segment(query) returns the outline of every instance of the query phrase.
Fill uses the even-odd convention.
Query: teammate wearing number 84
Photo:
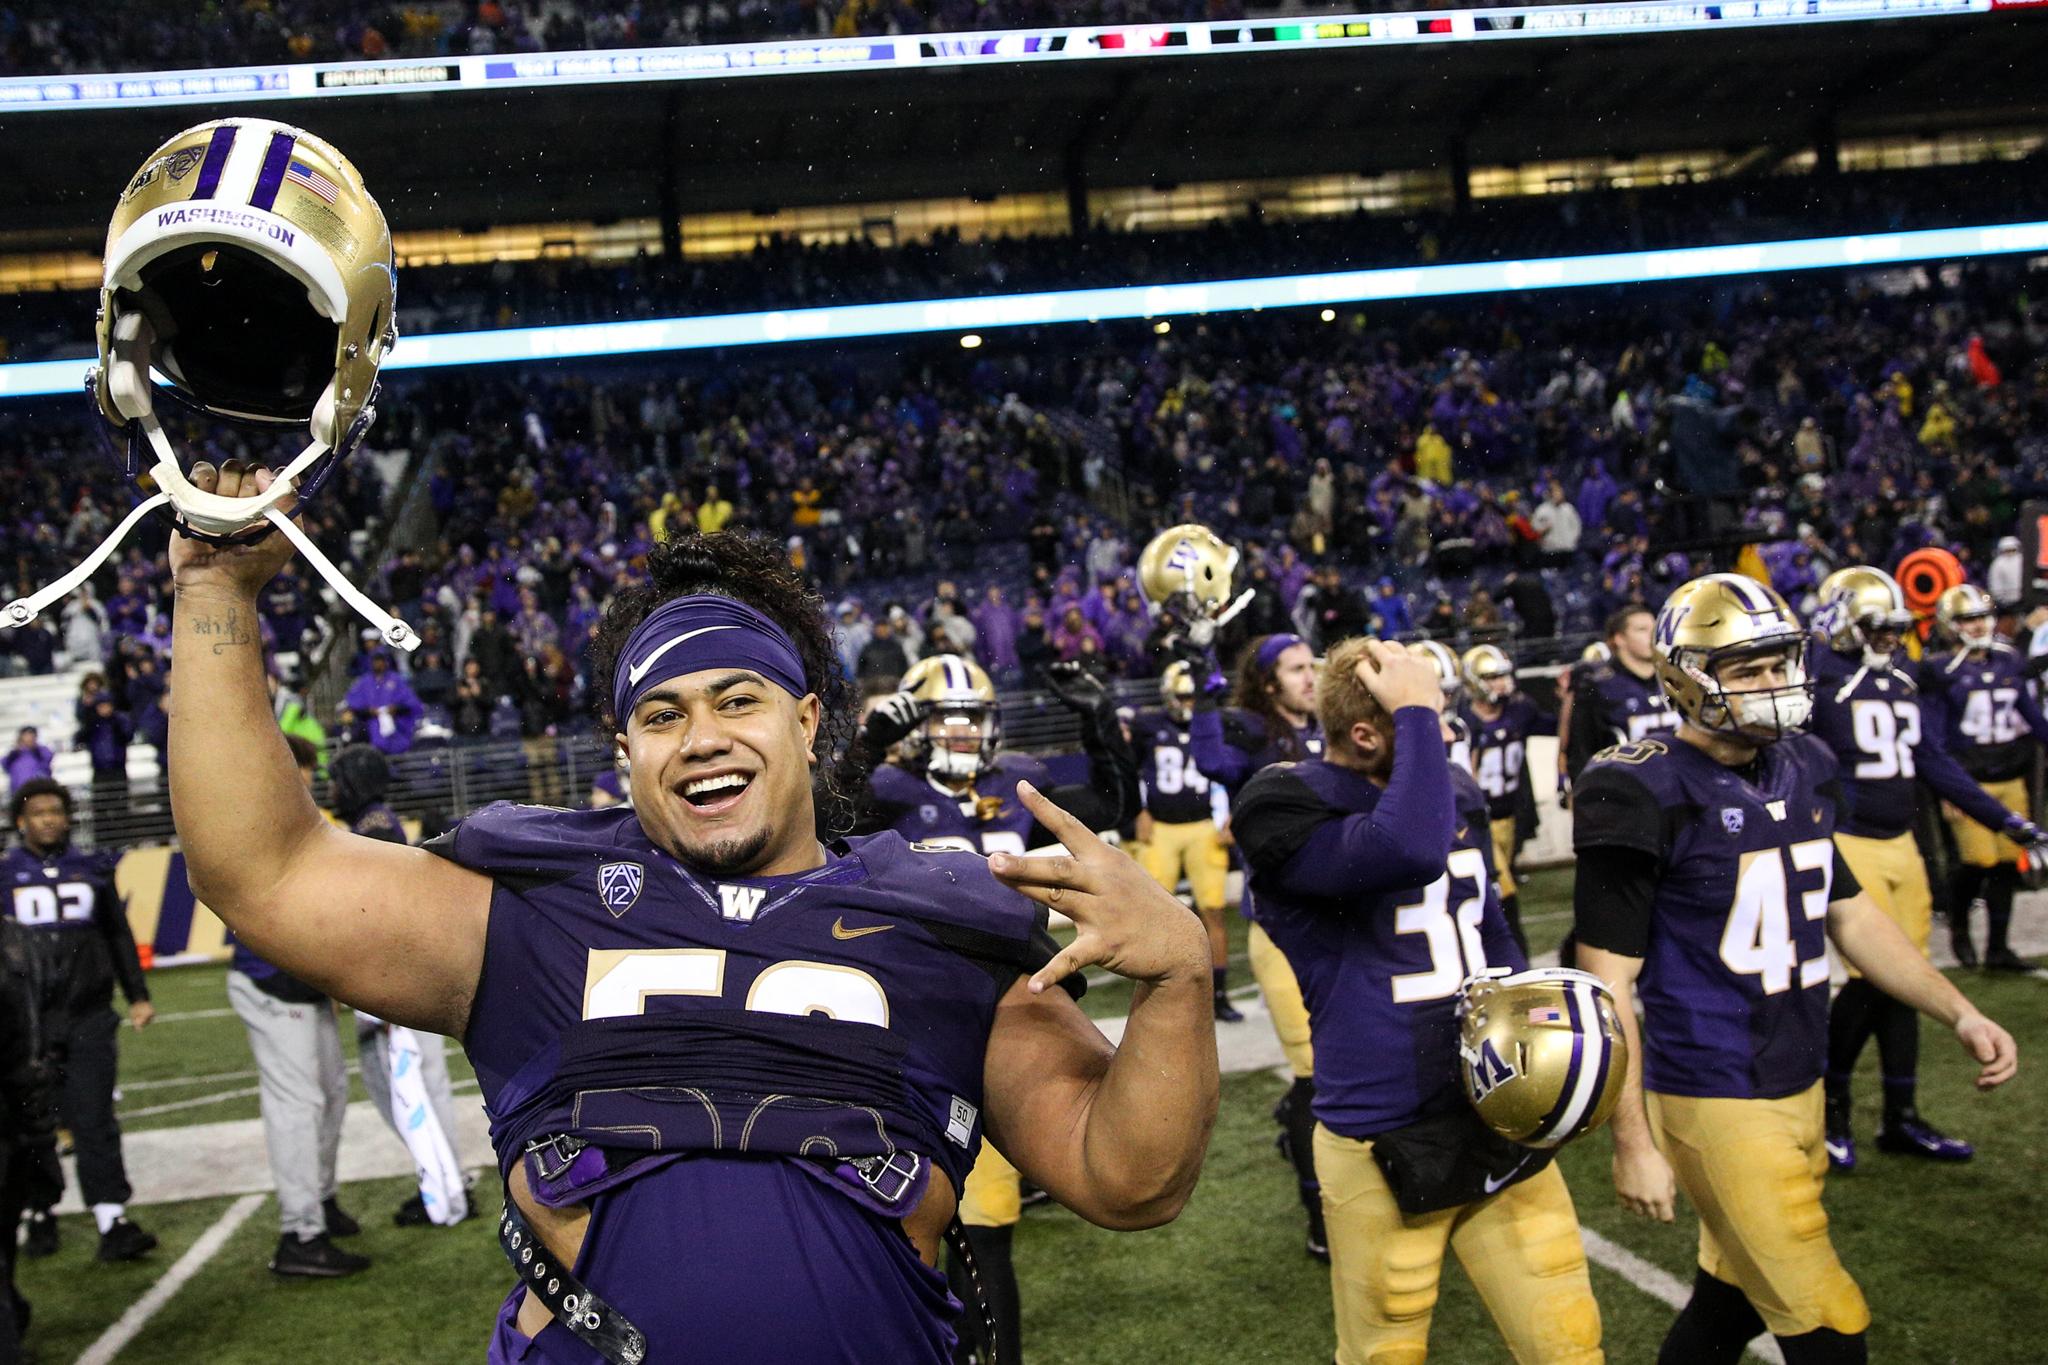
[[[1825,1169],[1821,1079],[1828,1049],[1829,941],[1877,990],[1947,1025],[1981,1068],[1976,1084],[1989,1090],[2016,1072],[2014,1042],[1938,973],[1860,885],[1833,842],[1839,797],[1834,754],[1803,730],[1811,710],[1804,629],[1775,591],[1741,575],[1712,574],[1681,586],[1659,612],[1654,639],[1660,684],[1683,719],[1676,736],[1607,749],[1583,771],[1574,798],[1577,964],[1609,982],[1630,1035],[1630,1071],[1614,1121],[1616,1191],[1630,1210],[1670,1222],[1680,1187],[1700,1216],[1699,1265],[1691,1299],[1664,1340],[1661,1365],[1733,1365],[1754,1335],[1771,1331],[1789,1365],[1865,1361],[1869,1311],[1861,1291],[1834,1254],[1820,1198]],[[1640,1028],[1630,998],[1642,999]]]

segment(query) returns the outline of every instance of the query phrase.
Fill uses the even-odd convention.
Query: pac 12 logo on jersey
[[[600,897],[607,910],[616,917],[621,916],[636,903],[644,884],[644,869],[640,864],[629,862],[614,862],[602,865],[599,870]]]
[[[1470,1077],[1470,1097],[1475,1102],[1482,1100],[1500,1085],[1517,1077],[1517,1070],[1499,1054],[1491,1038],[1483,1041],[1479,1050],[1475,1053],[1467,1049],[1460,1049]]]

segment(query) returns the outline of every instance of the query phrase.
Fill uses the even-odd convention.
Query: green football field
[[[371,1271],[344,1282],[279,1282],[264,1269],[277,1229],[268,1197],[224,1197],[148,1206],[135,1213],[164,1243],[145,1263],[105,1267],[93,1261],[90,1219],[67,1218],[59,1255],[22,1265],[21,1287],[34,1304],[33,1359],[274,1364],[281,1361],[400,1362],[478,1360],[508,1276],[487,1217],[447,1230],[397,1230],[387,1219],[410,1183],[395,1178],[344,1186],[342,1201],[365,1225],[353,1247],[375,1258]],[[1207,1167],[1189,1209],[1170,1227],[1141,1234],[1106,1234],[1051,1206],[1028,1211],[1015,1243],[1031,1365],[1324,1363],[1333,1348],[1326,1272],[1306,1256],[1290,1170],[1275,1153],[1269,1110],[1285,1085],[1270,1072],[1228,1076]],[[1855,1175],[1830,1181],[1827,1199],[1837,1245],[1874,1306],[1873,1360],[2018,1365],[2044,1360],[2048,1309],[2039,1292],[2048,1201],[2048,980],[1970,975],[1964,986],[2021,1039],[2022,1076],[1996,1096],[1976,1096],[1959,1051],[1929,1028],[1925,1041],[1922,1106],[1931,1118],[1978,1142],[1981,1156],[1967,1167],[1937,1168],[1871,1153]],[[252,1066],[239,1023],[226,1012],[220,968],[160,971],[152,982],[165,1023],[142,1034],[123,1033],[123,1109],[131,1130],[193,1127],[256,1117]],[[1653,1226],[1620,1212],[1607,1177],[1607,1139],[1597,1135],[1561,1157],[1585,1226],[1629,1257],[1607,1257],[1633,1270],[1626,1276],[1597,1262],[1593,1270],[1611,1360],[1651,1361],[1673,1311],[1640,1285],[1643,1262],[1685,1283],[1692,1275],[1693,1225]],[[1448,1268],[1433,1335],[1434,1360],[1491,1365],[1509,1359],[1462,1274]],[[1534,873],[1522,898],[1536,948],[1552,947],[1564,929],[1570,872]],[[1875,1054],[1865,1057],[1862,1134],[1875,1128]],[[1127,995],[1113,987],[1090,992],[1091,1009],[1119,1014]],[[140,1328],[110,1357],[103,1338],[125,1316]]]

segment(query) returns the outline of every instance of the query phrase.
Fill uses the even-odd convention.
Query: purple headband
[[[1298,636],[1290,633],[1280,633],[1269,636],[1261,643],[1256,652],[1255,659],[1258,667],[1262,670],[1271,670],[1279,656],[1289,648],[1306,643]]]
[[[733,598],[700,593],[673,599],[654,609],[633,632],[617,660],[614,683],[614,717],[622,729],[633,708],[654,686],[679,676],[714,668],[746,669],[759,674],[800,699],[809,692],[799,655],[788,634],[764,614]]]

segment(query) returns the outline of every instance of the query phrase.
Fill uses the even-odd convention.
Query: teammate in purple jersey
[[[1610,653],[1609,659],[1573,670],[1570,724],[1562,743],[1563,775],[1571,784],[1596,753],[1614,745],[1637,741],[1671,730],[1679,721],[1658,685],[1652,659],[1653,612],[1647,606],[1633,605],[1616,609],[1605,622],[1605,637]]]
[[[2048,744],[2048,723],[2030,691],[2023,656],[1996,633],[1996,606],[1982,589],[1965,583],[1943,593],[1936,603],[1937,623],[1949,649],[1922,660],[1918,677],[1927,727],[2006,811],[2025,821],[2032,804],[2026,782],[2041,744]],[[1973,906],[1980,896],[1985,902],[1989,924],[1984,966],[1997,970],[2024,972],[2032,965],[2009,948],[2008,936],[2022,847],[1997,824],[1989,824],[1952,803],[1943,810],[1959,853],[1950,891],[1950,929],[1953,951],[1964,966],[1976,966],[1979,959],[1968,927]]]
[[[1265,768],[1242,791],[1234,818],[1266,927],[1294,967],[1308,1004],[1315,1045],[1315,1148],[1330,1240],[1338,1365],[1424,1358],[1443,1253],[1455,1248],[1519,1361],[1599,1362],[1600,1325],[1569,1193],[1546,1155],[1492,1135],[1465,1099],[1459,1080],[1458,988],[1469,978],[1495,967],[1526,968],[1525,955],[1510,934],[1491,875],[1486,800],[1469,775],[1450,767],[1437,668],[1398,646],[1352,639],[1334,647],[1318,682],[1318,699],[1330,745],[1325,759]]]
[[[158,1240],[126,1217],[126,1203],[131,1195],[114,1108],[119,1020],[111,1005],[116,982],[128,1001],[128,1021],[138,1030],[150,1024],[155,1014],[122,899],[114,884],[115,854],[72,847],[72,796],[52,778],[25,781],[12,797],[13,822],[20,839],[0,861],[8,914],[25,931],[21,939],[43,988],[40,1006],[44,1061],[54,1078],[61,1121],[73,1133],[80,1191],[99,1228],[98,1260],[133,1260],[155,1248]],[[58,1225],[49,1207],[29,1209],[24,1254],[45,1257],[58,1249]]]
[[[1813,731],[1837,757],[1840,802],[1835,841],[1858,881],[1924,956],[1930,941],[1932,904],[1927,868],[1913,833],[1921,781],[1985,829],[1999,831],[2020,845],[2036,844],[2041,836],[2023,816],[2007,810],[1956,761],[1937,732],[1925,725],[1918,684],[1898,650],[1913,620],[1898,583],[1880,569],[1853,565],[1833,573],[1822,585],[1815,627],[1825,646],[1816,650]],[[1853,1170],[1857,1161],[1851,1116],[1851,1079],[1866,1041],[1875,1034],[1881,1062],[1883,1117],[1877,1140],[1880,1150],[1949,1162],[1971,1159],[1971,1144],[1947,1136],[1923,1119],[1917,1109],[1919,1015],[1853,973],[1831,1004],[1826,1092],[1827,1148],[1834,1169]]]
[[[1739,574],[1711,574],[1680,587],[1656,619],[1659,682],[1684,720],[1675,734],[1608,749],[1583,771],[1574,793],[1577,964],[1608,981],[1630,1041],[1628,1074],[1614,1121],[1616,1191],[1630,1210],[1670,1222],[1679,1186],[1701,1217],[1699,1264],[1690,1301],[1665,1338],[1659,1365],[1733,1365],[1756,1334],[1771,1331],[1790,1365],[1834,1365],[1867,1360],[1868,1305],[1826,1238],[1820,1188],[1826,1170],[1820,1085],[1827,1047],[1828,942],[1884,993],[1942,1021],[1980,1064],[1979,1088],[1999,1086],[2016,1072],[2014,1042],[1931,967],[1860,885],[1835,846],[1835,759],[1822,742],[1801,733],[1811,711],[1804,629],[1775,591]]]
[[[724,532],[655,546],[644,582],[613,595],[592,659],[631,777],[632,807],[589,812],[497,805],[469,817],[430,852],[352,836],[325,823],[298,784],[264,696],[255,602],[292,551],[282,536],[230,547],[172,538],[180,676],[169,736],[175,810],[195,889],[258,953],[323,991],[393,1022],[462,1038],[484,1092],[508,1199],[500,1236],[519,1276],[492,1333],[491,1359],[560,1362],[741,1359],[801,1364],[944,1362],[955,1308],[934,1265],[959,1184],[985,1132],[1069,1209],[1110,1228],[1143,1228],[1171,1219],[1193,1189],[1218,1095],[1203,938],[1191,916],[1131,863],[1030,788],[1019,797],[1072,851],[1041,860],[916,850],[894,834],[820,842],[845,807],[825,767],[852,724],[822,604],[769,541]],[[1120,1050],[1109,1045],[1057,983],[1090,964],[1141,981]],[[268,488],[268,470],[195,468],[200,487],[234,497]],[[1057,954],[1043,932],[1044,906],[1057,906],[1079,929]]]
[[[1220,709],[1216,702],[1228,685],[1211,652],[1183,647],[1200,687],[1190,725],[1190,748],[1199,768],[1232,797],[1259,771],[1276,762],[1297,762],[1322,757],[1325,742],[1316,710],[1314,652],[1296,635],[1281,633],[1254,638],[1238,661],[1232,708]],[[1291,966],[1257,919],[1255,898],[1247,892],[1242,909],[1254,920],[1247,935],[1250,965],[1295,1080],[1274,1111],[1282,1151],[1296,1171],[1299,1194],[1308,1223],[1306,1249],[1318,1259],[1328,1259],[1321,1198],[1313,1166],[1313,1054],[1309,1016]]]

